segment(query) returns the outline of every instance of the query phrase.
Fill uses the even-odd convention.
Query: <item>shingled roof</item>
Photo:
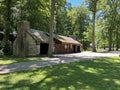
[[[48,43],[49,39],[49,35],[45,32],[39,30],[31,29],[27,31],[36,41],[41,42]]]
[[[56,35],[55,38],[61,42],[64,43],[75,44],[79,44],[77,45],[81,44],[76,40],[73,39],[73,38],[60,35]]]
[[[31,29],[27,31],[35,40],[39,42],[48,43],[49,41],[49,33],[38,30],[32,29]],[[80,45],[80,43],[72,38],[70,37],[68,37],[60,35],[54,35],[54,39],[55,39],[62,43],[75,44]]]

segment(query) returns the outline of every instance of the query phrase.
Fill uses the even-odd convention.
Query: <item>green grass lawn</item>
[[[10,74],[0,75],[0,90],[120,90],[120,58],[118,57],[114,57],[116,58],[107,58],[97,59],[90,61],[83,61],[72,63],[57,65],[39,69],[34,69],[29,71],[12,73]]]
[[[45,57],[32,57],[22,58],[8,57],[4,57],[0,58],[0,65],[9,64],[17,63],[22,62],[26,62],[38,60],[47,60],[49,58]]]

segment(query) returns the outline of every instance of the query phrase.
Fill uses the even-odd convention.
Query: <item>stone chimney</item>
[[[28,29],[29,31],[30,27],[29,22],[27,21],[21,21],[17,23],[17,37],[14,43],[13,50],[13,55],[19,57],[23,57],[27,56],[27,44],[26,33]]]

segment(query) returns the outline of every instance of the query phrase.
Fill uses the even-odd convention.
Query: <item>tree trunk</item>
[[[109,37],[108,42],[109,40],[109,51],[113,50],[112,49],[112,33],[111,26],[108,30]]]
[[[118,51],[119,47],[119,35],[118,37],[119,33],[117,28],[116,35],[116,51]]]
[[[49,44],[48,55],[49,57],[53,56],[53,52],[54,46],[53,37],[54,23],[54,18],[55,4],[55,0],[51,0],[51,10],[50,23],[50,29],[49,34],[50,32]]]
[[[115,45],[113,41],[112,46],[112,51],[114,51],[114,50]]]
[[[95,52],[96,52],[95,41],[95,22],[96,16],[96,12],[93,12],[93,23],[92,36],[92,51]]]
[[[11,27],[11,7],[12,1],[10,0],[6,0],[5,2],[6,10],[6,14],[4,15],[5,21],[5,30],[4,34],[5,32],[4,37],[4,54],[6,55],[10,55],[10,51],[9,42],[9,35]]]

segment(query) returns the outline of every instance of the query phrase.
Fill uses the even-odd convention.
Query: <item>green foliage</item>
[[[54,33],[68,36],[72,35],[76,36],[77,40],[81,42],[83,45],[85,50],[93,39],[94,36],[95,41],[95,45],[97,44],[98,47],[103,47],[104,45],[107,47],[109,47],[109,50],[112,50],[112,48],[116,48],[116,50],[118,50],[120,46],[120,24],[119,26],[120,20],[120,0],[85,0],[86,3],[87,4],[76,7],[71,7],[71,4],[66,2],[66,0],[56,0],[55,9],[55,18],[54,16],[55,28]],[[50,22],[50,11],[51,7],[50,6],[50,1],[52,0],[0,0],[0,31],[4,31],[6,38],[4,42],[7,41],[9,37],[8,34],[17,29],[16,28],[16,23],[19,21],[24,20],[28,20],[30,23],[31,28],[32,28],[49,32]],[[92,19],[93,15],[95,15],[94,20]],[[96,29],[94,34],[93,35],[93,30]]]
[[[88,47],[88,45],[86,46],[87,43],[89,42],[86,35],[87,31],[87,28],[89,24],[89,11],[83,6],[76,7],[70,8],[70,7],[67,3],[66,7],[62,7],[56,11],[56,28],[55,33],[64,35],[68,36],[72,35],[76,36],[77,40],[81,42],[83,44],[85,44],[82,46],[87,47]],[[68,8],[69,6],[69,10]],[[84,49],[86,49],[85,47]]]
[[[81,6],[77,8],[76,7],[77,14],[76,12],[76,17],[74,25],[74,33],[73,34],[77,36],[77,40],[79,40],[83,45],[83,49],[86,50],[87,48],[88,46],[89,48],[89,44],[90,44],[88,39],[87,36],[88,30],[87,29],[89,25],[90,18],[89,17],[89,13],[88,15],[89,11],[87,9],[82,6]]]
[[[29,5],[28,9],[29,7],[28,11],[29,15],[27,19],[28,19],[29,22],[30,20],[31,28],[32,28],[40,30],[49,31],[49,26],[50,20],[49,22],[50,14],[50,2],[49,1],[51,0],[29,0],[27,4],[28,7]]]
[[[118,9],[120,5],[120,1],[116,0],[98,0],[98,3],[96,7],[96,18],[95,29],[96,27],[95,36],[95,43],[98,48],[101,47],[101,48],[108,47],[109,47],[109,50],[113,50],[111,49],[116,48],[117,51],[120,46],[119,44],[120,42],[119,42],[120,37],[119,37],[120,35],[118,21],[119,23],[120,19],[118,19],[120,15],[119,14],[119,9]],[[87,8],[88,6],[91,12],[92,11],[93,13],[94,9],[93,11],[90,7],[93,7],[94,5],[93,6],[91,2],[93,1],[93,3],[94,4],[96,0],[86,0],[87,2]],[[91,26],[88,27],[89,31],[89,35],[88,36],[91,41],[92,39],[91,37],[93,36],[91,35],[92,33],[93,32],[89,30],[91,30],[92,30],[92,28],[91,21],[89,25]]]
[[[100,42],[103,43],[104,43],[105,40],[108,44],[107,47],[109,47],[109,50],[112,50],[112,48],[116,48],[117,51],[120,46],[119,45],[120,41],[119,43],[120,36],[119,38],[120,35],[118,21],[119,23],[120,19],[118,19],[119,15],[119,11],[116,9],[118,9],[120,5],[120,1],[112,0],[106,0],[108,1],[104,0],[101,0],[101,4],[99,4],[100,8],[101,11],[99,20],[97,21],[99,21],[98,24],[100,27],[100,31],[101,29],[100,33],[102,34],[99,34],[102,41]]]
[[[7,44],[4,45],[3,49],[4,55],[8,56],[12,55],[13,50],[12,45],[12,43],[11,45],[8,41]]]
[[[55,19],[56,23],[55,21],[56,24],[55,33],[64,35],[69,36],[69,35],[72,30],[71,28],[72,28],[71,20],[69,16],[67,15],[70,7],[72,6],[68,6],[68,5],[65,1],[62,6],[57,6],[56,9],[57,7],[56,12],[56,21]],[[58,5],[59,5],[59,4],[58,3]]]

